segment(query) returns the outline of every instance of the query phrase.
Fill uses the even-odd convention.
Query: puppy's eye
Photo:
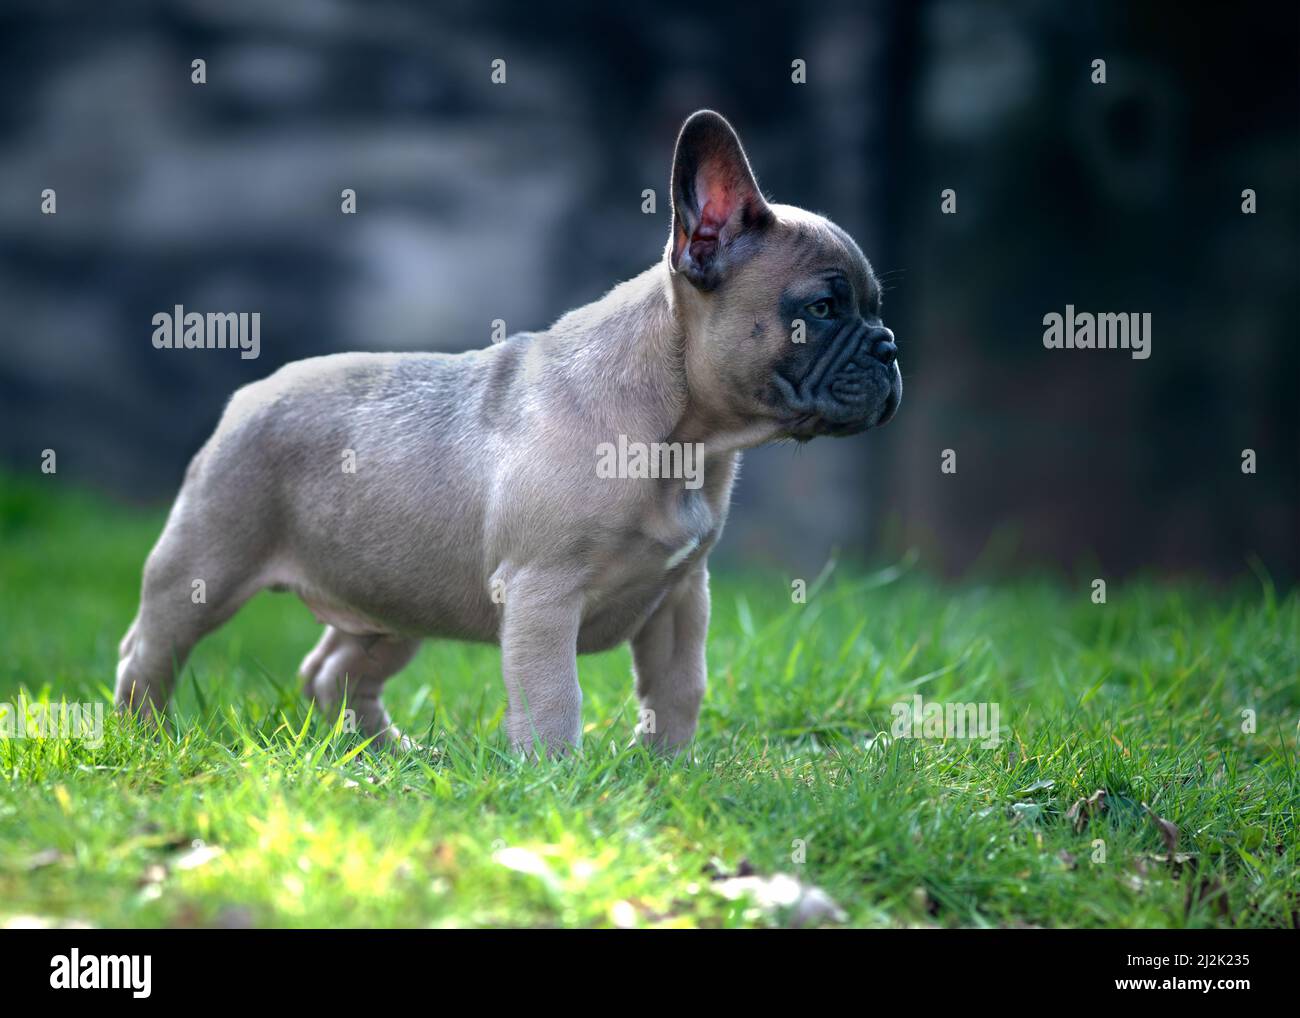
[[[829,301],[823,299],[807,305],[806,309],[813,318],[822,319],[829,317],[831,310],[831,305]]]

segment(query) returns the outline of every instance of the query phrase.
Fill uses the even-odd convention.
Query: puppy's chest
[[[671,497],[657,502],[626,523],[620,537],[598,551],[584,599],[583,622],[579,639],[580,652],[607,649],[633,636],[662,600],[666,593],[697,567],[715,543],[725,522],[726,492],[678,491]]]
[[[725,516],[726,496],[716,494],[712,497],[701,492],[692,492],[682,501],[673,517],[675,526],[669,528],[667,546],[672,549],[663,562],[664,571],[669,574],[688,571],[690,567],[708,554],[720,535]]]
[[[578,643],[580,653],[607,649],[628,639],[637,632],[668,591],[688,573],[706,555],[716,539],[720,523],[710,526],[701,521],[697,524],[666,528],[659,526],[626,535],[618,550],[604,558],[585,591],[583,617]]]
[[[666,588],[688,573],[710,550],[720,534],[726,507],[702,491],[676,492],[646,513],[628,533],[619,554],[613,556],[603,577],[607,593],[616,593],[620,589],[656,592]]]

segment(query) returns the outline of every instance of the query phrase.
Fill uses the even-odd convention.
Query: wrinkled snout
[[[901,401],[902,386],[894,334],[884,326],[868,326],[864,324],[844,358],[831,372],[821,399],[816,401],[816,411],[826,424],[828,433],[839,435],[855,433],[887,423],[895,414]]]
[[[889,422],[901,403],[902,385],[894,334],[887,328],[858,319],[849,322],[807,352],[798,354],[774,373],[774,391],[788,421],[788,435],[804,441],[818,435],[848,436]]]

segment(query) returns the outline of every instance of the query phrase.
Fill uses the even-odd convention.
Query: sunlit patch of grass
[[[36,916],[106,925],[540,925],[749,926],[783,922],[782,916],[717,894],[719,872],[791,873],[828,891],[854,924],[943,925],[1292,926],[1300,909],[1296,724],[1300,716],[1300,599],[1256,579],[1226,592],[1192,585],[1113,584],[1106,606],[1057,581],[942,586],[901,566],[870,573],[834,572],[811,586],[807,604],[793,604],[785,576],[715,576],[709,692],[694,760],[661,760],[627,744],[636,718],[626,650],[581,660],[586,736],[581,757],[526,763],[504,747],[498,653],[490,648],[431,643],[389,688],[389,709],[426,749],[401,756],[383,755],[312,713],[298,693],[294,670],[319,631],[301,604],[264,594],[200,647],[186,668],[168,731],[147,730],[107,713],[101,740],[0,739],[0,917]],[[140,566],[161,521],[78,496],[51,495],[39,485],[5,483],[0,490],[0,701],[109,701],[116,645],[134,610]],[[890,739],[892,705],[918,693],[928,701],[998,704],[1000,741]],[[1069,807],[1104,788],[1106,807],[1080,823]],[[1157,817],[1178,827],[1173,849]]]

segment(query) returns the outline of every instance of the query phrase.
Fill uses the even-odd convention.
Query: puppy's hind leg
[[[322,638],[305,659],[300,670],[305,695],[314,700],[326,715],[332,717],[343,707],[354,712],[360,733],[366,737],[374,737],[375,744],[409,749],[413,745],[393,724],[380,699],[382,688],[387,679],[403,668],[414,656],[420,645],[420,639],[381,635],[359,636],[346,633],[333,626],[327,626]]]
[[[183,507],[179,503],[145,566],[139,611],[119,647],[115,700],[119,709],[152,718],[164,710],[170,698],[176,677],[196,642],[227,620],[262,586],[257,574],[257,559],[252,549],[214,535],[185,521]]]

